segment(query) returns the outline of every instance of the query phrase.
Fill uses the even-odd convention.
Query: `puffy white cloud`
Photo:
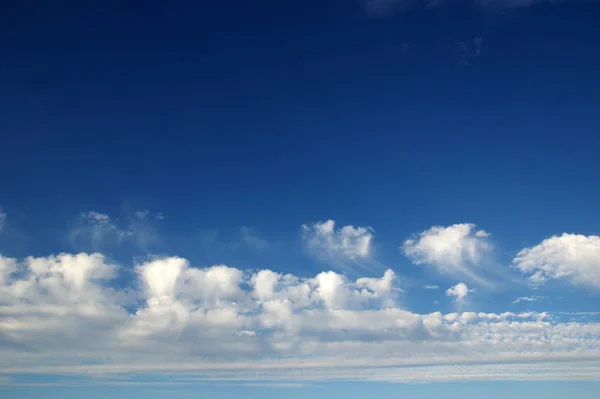
[[[336,230],[334,220],[330,220],[323,222],[318,222],[311,225],[302,225],[303,236],[310,251],[315,255],[326,260],[351,260],[368,258],[370,254],[374,231],[371,227],[356,227],[348,225]]]
[[[480,274],[483,269],[483,264],[485,259],[492,247],[488,239],[489,234],[483,230],[477,230],[475,224],[463,223],[446,227],[434,226],[405,241],[402,247],[403,253],[417,265],[426,264],[436,267],[443,274],[457,274],[481,282],[486,282]]]
[[[462,301],[469,293],[474,292],[474,289],[469,289],[466,284],[462,283],[459,283],[454,286],[447,289],[446,291],[446,295],[449,296],[454,296],[456,301]]]
[[[472,312],[417,314],[401,307],[397,300],[397,280],[391,270],[379,278],[361,278],[353,280],[331,271],[306,278],[263,270],[249,272],[222,265],[201,268],[193,267],[186,259],[174,257],[150,259],[133,267],[134,273],[111,264],[102,255],[80,253],[16,260],[0,256],[0,367],[4,374],[37,373],[83,374],[144,372],[192,373],[194,378],[275,381],[350,379],[415,382],[432,380],[557,378],[559,368],[551,362],[587,362],[587,367],[568,367],[572,372],[559,379],[598,379],[600,370],[593,361],[600,362],[600,324],[573,320],[562,324],[546,313],[476,313]],[[123,280],[121,272],[134,277],[129,288],[111,288],[112,283]],[[457,297],[467,295],[469,288],[460,284],[451,289]],[[491,363],[501,362],[502,366],[481,366],[481,358]],[[361,368],[360,372],[349,372],[348,366]],[[412,369],[417,364],[428,369]]]
[[[254,287],[254,293],[257,298],[262,301],[267,300],[273,297],[275,293],[275,288],[282,276],[282,275],[274,272],[270,270],[261,270],[253,275],[251,279],[251,283]]]
[[[536,246],[521,250],[512,262],[514,266],[524,273],[529,275],[529,280],[535,285],[539,285],[550,279],[565,279],[574,284],[590,286],[596,288],[600,288],[600,237],[571,234],[564,233],[560,236],[556,236],[546,239]]]

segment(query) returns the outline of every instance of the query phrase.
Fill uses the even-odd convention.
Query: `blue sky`
[[[600,250],[597,172],[600,168],[598,51],[600,6],[596,1],[413,2],[398,0],[253,1],[105,3],[79,5],[31,3],[9,5],[0,17],[0,136],[0,393],[9,398],[170,397],[174,394],[213,397],[359,397],[371,392],[383,397],[513,397],[516,391],[529,397],[560,398],[575,390],[580,398],[591,398],[600,376]]]

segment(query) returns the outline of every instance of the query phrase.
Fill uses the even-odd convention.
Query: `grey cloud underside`
[[[162,258],[135,265],[135,288],[119,290],[110,288],[110,282],[118,276],[120,270],[98,254],[62,255],[21,261],[0,257],[0,366],[4,374],[34,373],[109,374],[165,372],[195,376],[202,370],[202,377],[229,380],[256,379],[243,370],[264,371],[264,380],[292,379],[311,380],[342,378],[414,382],[433,380],[496,379],[592,379],[600,377],[600,324],[576,322],[563,323],[544,313],[485,313],[417,314],[401,307],[399,284],[394,273],[389,271],[379,278],[360,278],[352,281],[337,273],[324,272],[310,279],[263,270],[251,273],[222,265],[202,269],[193,267],[183,258]],[[573,372],[558,376],[559,362],[573,364]],[[348,367],[369,369],[374,366],[389,368],[378,373]],[[488,363],[503,363],[492,371]]]

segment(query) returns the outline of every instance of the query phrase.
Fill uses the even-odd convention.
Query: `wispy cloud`
[[[7,214],[4,212],[2,207],[0,207],[0,231],[1,233],[4,227],[5,221],[6,223]]]
[[[319,260],[327,262],[333,266],[342,267],[354,271],[356,265],[360,268],[371,270],[375,268],[381,269],[382,265],[377,262],[372,256],[373,251],[374,229],[368,226],[366,227],[347,225],[337,229],[335,221],[331,220],[323,222],[319,222],[308,225],[306,224],[302,226],[302,236],[309,252]]]
[[[153,214],[146,210],[138,210],[129,217],[126,217],[125,221],[112,217],[105,213],[94,211],[90,211],[81,213],[75,225],[68,234],[69,241],[73,247],[85,249],[90,248],[94,251],[101,251],[113,246],[119,246],[125,243],[129,243],[133,244],[141,250],[146,251],[159,240],[158,233],[154,225],[154,220],[162,220],[162,214]]]
[[[525,296],[523,297],[519,297],[515,299],[512,303],[515,304],[522,302],[534,302],[539,301],[544,299],[546,297],[540,296]]]
[[[441,226],[436,226],[424,231],[405,241],[402,247],[403,253],[418,265],[430,265],[435,267],[440,273],[445,274],[466,277],[473,281],[481,283],[490,284],[483,275],[486,271],[485,265],[492,248],[489,238],[490,234],[482,230],[477,229],[474,224],[463,223],[445,227]]]
[[[377,16],[386,16],[396,12],[401,12],[406,11],[418,6],[430,8],[434,8],[452,4],[451,0],[426,0],[422,1],[416,0],[364,0],[366,10],[371,14]],[[545,2],[552,4],[551,0],[469,0],[474,6],[489,9],[498,9],[519,8],[528,7],[536,3]]]
[[[242,243],[251,248],[259,250],[262,250],[268,247],[268,242],[263,238],[259,235],[257,231],[251,228],[244,226],[240,227],[240,235]]]
[[[436,290],[440,288],[438,285],[424,285],[422,288],[430,290]]]

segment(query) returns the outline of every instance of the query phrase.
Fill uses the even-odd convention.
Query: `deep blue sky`
[[[111,255],[123,263],[144,252],[178,254],[201,264],[225,263],[242,268],[266,267],[307,277],[330,267],[307,258],[298,235],[301,224],[333,219],[341,225],[371,226],[376,230],[378,259],[408,278],[423,279],[397,249],[408,236],[437,225],[471,222],[493,234],[499,263],[509,262],[517,251],[561,233],[598,234],[600,190],[600,3],[593,1],[540,2],[528,7],[482,7],[459,1],[428,8],[419,4],[406,10],[373,15],[360,0],[246,1],[145,1],[70,2],[22,1],[2,6],[0,17],[0,205],[9,218],[0,246],[3,255],[19,257],[89,249],[66,239],[81,212],[96,211],[124,220],[140,208],[163,213],[159,238],[142,248],[110,248]],[[241,226],[248,226],[270,244],[270,251],[241,253],[230,248]],[[554,310],[593,310],[592,294],[583,290],[573,302],[550,302]],[[432,300],[406,299],[417,310],[426,311]],[[212,241],[212,233],[226,238],[219,244]],[[505,308],[490,300],[490,311]],[[518,294],[503,296],[505,303]]]
[[[596,177],[599,168],[598,107],[600,102],[598,5],[594,2],[499,11],[460,6],[417,9],[380,18],[367,15],[359,1],[133,2],[64,3],[33,7],[31,2],[9,6],[2,12],[0,84],[2,153],[0,168],[4,208],[27,212],[27,226],[45,220],[48,225],[60,224],[76,210],[118,210],[125,198],[169,215],[178,231],[200,226],[215,228],[252,225],[277,233],[280,220],[294,226],[315,218],[330,218],[354,224],[371,224],[385,234],[468,219],[490,229],[518,223],[510,232],[517,240],[562,231],[590,232],[589,225],[600,220],[595,204],[600,195]],[[482,39],[479,57],[474,56],[476,39]],[[460,68],[462,57],[471,64]]]

